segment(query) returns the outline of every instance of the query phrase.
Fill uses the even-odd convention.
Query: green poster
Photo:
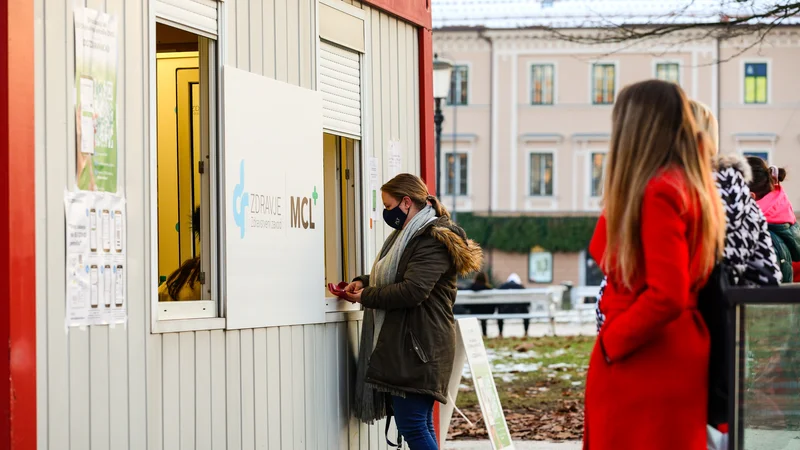
[[[79,7],[74,10],[75,32],[75,66],[76,175],[77,186],[79,190],[118,192],[118,162],[120,158],[117,141],[117,20],[114,16],[87,8]]]

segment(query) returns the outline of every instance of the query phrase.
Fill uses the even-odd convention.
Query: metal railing
[[[551,332],[555,334],[555,323],[560,322],[575,322],[582,323],[594,320],[594,303],[585,303],[583,298],[595,298],[600,287],[586,286],[572,288],[570,292],[570,306],[572,311],[565,311],[562,306],[566,286],[557,285],[544,287],[514,290],[504,290],[494,289],[481,291],[459,290],[457,296],[456,305],[468,307],[478,305],[526,305],[530,308],[528,313],[500,313],[496,311],[488,314],[465,313],[455,315],[459,318],[473,317],[483,320],[521,320],[526,319],[532,322],[550,322]]]
[[[728,374],[731,385],[728,408],[729,426],[729,450],[760,450],[797,448],[800,441],[800,285],[788,285],[780,287],[760,288],[735,288],[728,292],[730,307],[728,314],[729,332]]]

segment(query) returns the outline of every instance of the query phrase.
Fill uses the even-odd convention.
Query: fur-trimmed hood
[[[749,184],[752,179],[752,173],[750,165],[747,163],[746,159],[736,154],[730,153],[716,156],[712,161],[713,169],[716,172],[720,172],[726,169],[732,169],[740,173],[745,183]]]
[[[432,236],[446,246],[452,258],[458,274],[462,276],[482,270],[483,254],[482,250],[478,244],[472,240],[468,238],[464,230],[456,225],[448,218],[444,217],[440,217],[430,225],[430,231]]]

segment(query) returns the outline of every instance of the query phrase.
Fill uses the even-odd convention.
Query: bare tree
[[[684,0],[684,4],[672,11],[648,17],[638,17],[634,15],[618,14],[611,16],[605,16],[599,12],[587,12],[585,21],[576,27],[565,28],[555,27],[544,27],[550,34],[559,39],[587,45],[611,44],[618,48],[627,48],[648,41],[663,41],[667,37],[673,48],[692,41],[707,39],[717,39],[724,40],[740,37],[747,37],[747,43],[734,57],[762,44],[769,33],[781,26],[792,25],[800,25],[800,1],[774,0],[719,0],[715,8],[708,8],[705,1],[702,5],[696,0]]]

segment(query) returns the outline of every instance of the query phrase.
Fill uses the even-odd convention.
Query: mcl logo
[[[312,201],[315,206],[319,196],[315,187],[310,199],[309,197],[290,197],[290,208],[291,212],[290,219],[290,227],[292,228],[315,229],[315,224],[313,220],[313,210]],[[308,216],[306,218],[306,211],[308,212]]]
[[[244,238],[246,226],[246,221],[245,216],[246,210],[249,204],[249,197],[248,193],[244,192],[244,159],[240,163],[240,178],[239,183],[235,185],[233,195],[232,204],[234,220],[236,224],[240,229],[240,238]]]

